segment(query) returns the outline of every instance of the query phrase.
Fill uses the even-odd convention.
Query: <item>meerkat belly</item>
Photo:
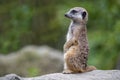
[[[65,58],[66,64],[67,64],[69,69],[73,71],[77,71],[75,72],[81,71],[82,63],[81,62],[81,58],[82,57],[78,56],[77,50],[78,52],[78,46],[74,46],[70,47],[70,48],[65,54]]]

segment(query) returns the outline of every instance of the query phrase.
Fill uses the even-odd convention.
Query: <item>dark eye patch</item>
[[[72,9],[71,13],[74,14],[78,12],[79,11],[73,10]]]
[[[86,14],[85,10],[82,14],[82,15],[83,20],[86,16]]]

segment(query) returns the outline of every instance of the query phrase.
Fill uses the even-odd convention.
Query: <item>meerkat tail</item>
[[[92,71],[98,69],[94,66],[88,66],[85,68],[87,69],[82,72],[87,72]]]

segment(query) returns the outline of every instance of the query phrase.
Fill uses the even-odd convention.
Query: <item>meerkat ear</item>
[[[85,18],[87,13],[84,11],[82,14],[82,18],[84,19]]]

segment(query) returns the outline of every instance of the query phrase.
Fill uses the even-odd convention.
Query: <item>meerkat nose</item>
[[[66,14],[63,15],[66,17],[68,17],[68,15]]]
[[[65,14],[65,17],[67,17],[67,14]]]

